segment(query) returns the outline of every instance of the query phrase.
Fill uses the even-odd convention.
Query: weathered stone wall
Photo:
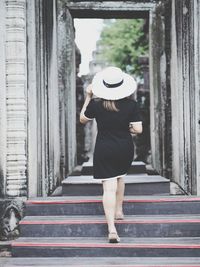
[[[0,41],[1,55],[1,62],[0,125],[1,134],[0,145],[1,152],[0,154],[1,196],[42,196],[49,195],[73,169],[76,164],[76,100],[75,77],[75,51],[73,21],[69,12],[61,1],[52,0],[16,1],[7,0],[0,3],[1,11],[0,21],[1,35]]]
[[[151,107],[151,140],[153,167],[160,173],[176,182],[189,194],[200,194],[200,127],[199,121],[200,115],[200,93],[199,81],[200,73],[199,68],[200,64],[199,60],[200,54],[199,50],[200,38],[200,29],[199,25],[200,5],[199,1],[179,0],[159,2],[154,10],[150,13],[150,57]]]
[[[43,0],[39,1],[27,1],[27,24],[28,46],[28,144],[28,150],[29,156],[28,173],[29,197],[34,196],[43,196],[51,194],[57,186],[61,184],[61,180],[65,178],[73,169],[76,163],[76,100],[75,77],[75,56],[74,35],[73,22],[70,14],[61,1],[49,0]]]
[[[200,53],[199,49],[200,41],[200,2],[196,0],[192,1],[186,0],[183,1],[179,0],[172,0],[172,22],[171,35],[172,39],[171,62],[171,66],[172,110],[172,132],[173,154],[173,179],[183,187],[186,192],[193,194],[200,194],[200,169],[199,165],[200,159],[200,126],[199,122],[200,114],[200,88],[199,84],[200,68]]]
[[[43,0],[39,1],[27,1],[27,24],[28,46],[28,100],[29,104],[28,121],[28,139],[29,165],[28,173],[29,197],[34,196],[43,196],[51,194],[54,190],[74,167],[76,163],[76,102],[75,79],[75,57],[74,32],[72,19],[70,14],[61,1],[49,0]]]

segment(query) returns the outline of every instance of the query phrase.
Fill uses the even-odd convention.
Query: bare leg
[[[106,218],[108,226],[108,229],[109,233],[117,233],[116,228],[114,222],[115,211],[116,203],[116,199],[117,183],[117,179],[109,179],[111,180],[103,181],[103,192],[104,190],[103,197],[103,205]]]
[[[123,204],[124,196],[125,186],[124,181],[122,177],[119,177],[117,180],[117,185],[116,200],[115,217],[117,219],[124,219],[123,208]]]

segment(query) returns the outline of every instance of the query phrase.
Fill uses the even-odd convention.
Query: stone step
[[[170,191],[170,180],[158,175],[127,175],[124,179],[126,184],[125,195],[169,195]],[[97,179],[93,179],[93,176],[70,176],[62,181],[62,195],[71,196],[77,196],[79,195],[83,196],[87,196],[102,195],[102,184],[101,180]]]
[[[130,238],[122,238],[120,243],[116,244],[108,243],[107,238],[65,238],[61,237],[59,238],[20,238],[12,243],[12,255],[15,257],[22,257],[25,255],[28,257],[78,257],[146,257],[200,257],[200,238],[191,237],[189,238]]]
[[[107,235],[107,225],[104,216],[85,216],[25,216],[20,222],[20,231],[21,237],[103,237]],[[120,220],[116,221],[116,227],[121,237],[194,237],[200,237],[200,215],[182,214],[178,215],[142,215],[126,216],[124,220]]]
[[[16,258],[1,258],[1,267],[36,267],[34,266],[41,267],[47,267],[51,266],[56,267],[70,266],[81,267],[108,267],[112,266],[119,267],[195,267],[200,266],[200,257],[171,257],[173,258],[165,257],[106,257],[63,257],[54,257],[49,258],[45,257],[32,257],[31,259],[26,257]]]
[[[139,174],[144,173],[142,174],[146,173],[146,164],[144,162],[140,161],[133,161],[131,166],[128,172],[128,174]],[[82,169],[81,174],[84,175],[92,175],[93,173],[93,161],[91,160],[87,161],[89,162],[84,162],[82,166]]]
[[[27,216],[31,216],[66,215],[103,215],[104,213],[102,203],[102,196],[69,196],[64,196],[60,197],[51,197],[30,199],[26,201],[26,206],[25,213]],[[196,214],[200,213],[200,197],[184,196],[126,196],[124,202],[123,208],[126,215],[140,215],[144,214],[148,215],[153,214],[192,214]]]

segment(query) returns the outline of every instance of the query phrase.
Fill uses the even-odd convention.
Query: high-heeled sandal
[[[111,232],[113,233],[109,233],[108,237],[109,243],[119,243],[120,241],[120,239],[117,233],[115,232]]]

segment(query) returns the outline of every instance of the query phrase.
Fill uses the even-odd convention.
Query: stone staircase
[[[107,240],[107,228],[101,200],[101,184],[91,178],[92,168],[91,162],[84,164],[81,175],[72,176],[63,181],[63,196],[31,199],[26,202],[26,215],[20,223],[20,238],[12,242],[12,258],[4,259],[1,266],[23,266],[69,266],[84,267],[89,266],[108,267],[112,266],[119,267],[189,267],[200,266],[200,198],[189,196],[170,196],[170,184],[168,180],[158,175],[147,175],[144,163],[134,163],[126,180],[126,194],[124,205],[125,220],[115,222],[122,242],[116,244],[110,244]]]
[[[147,175],[146,170],[146,165],[142,162],[133,162],[128,174],[125,178],[126,188],[125,195],[169,195],[170,189],[170,184],[169,180],[165,178],[158,175]],[[62,195],[71,196],[95,196],[102,195],[102,186],[101,182],[97,179],[93,179],[92,173],[93,171],[92,161],[83,164],[82,172],[82,176],[71,176],[64,180],[62,184]]]

